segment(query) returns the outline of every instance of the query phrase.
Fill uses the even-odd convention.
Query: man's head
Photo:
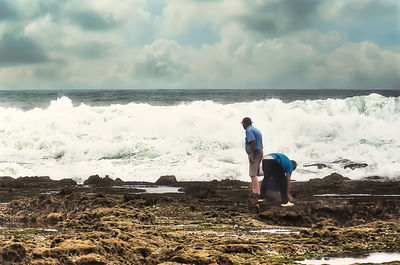
[[[292,160],[291,160],[293,169],[294,171],[297,167],[297,165],[296,161]]]
[[[250,118],[248,117],[244,117],[246,118],[243,118],[242,122],[241,122],[243,126],[244,130],[245,129],[252,124],[252,122]]]

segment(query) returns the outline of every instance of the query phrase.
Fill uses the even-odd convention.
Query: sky
[[[396,0],[84,0],[0,0],[0,89],[169,89],[282,89],[400,89],[400,1]]]

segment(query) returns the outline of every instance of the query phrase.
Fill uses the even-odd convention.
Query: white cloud
[[[156,87],[163,88],[189,88],[193,87],[222,88],[261,88],[298,87],[364,88],[381,83],[383,87],[392,88],[399,83],[399,46],[379,46],[374,40],[354,41],[346,26],[352,24],[348,14],[357,14],[357,25],[365,32],[368,19],[362,12],[371,13],[371,17],[377,17],[389,8],[393,8],[397,2],[390,0],[379,2],[368,0],[352,2],[339,0],[325,1],[311,1],[298,0],[296,5],[287,0],[232,0],[198,1],[168,0],[164,2],[153,0],[158,8],[165,6],[164,10],[154,14],[148,9],[151,3],[144,0],[98,0],[82,1],[74,0],[63,2],[52,0],[42,2],[35,0],[17,0],[12,3],[21,19],[0,21],[0,39],[10,35],[13,40],[22,39],[45,53],[42,61],[30,61],[30,65],[19,64],[0,66],[0,88],[32,86],[31,88],[107,87],[132,88]],[[207,42],[207,38],[199,45],[180,42],[180,37],[199,27],[205,27],[218,37],[212,42]]]
[[[163,12],[164,17],[162,21],[160,21],[162,30],[161,32],[163,36],[171,37],[175,37],[178,35],[183,33],[191,28],[210,24],[218,26],[223,18],[222,7],[221,3],[218,1],[196,1],[174,0],[167,0],[167,5]]]

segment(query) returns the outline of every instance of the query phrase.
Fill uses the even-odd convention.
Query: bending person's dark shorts
[[[287,178],[283,169],[280,163],[279,163],[274,159],[263,159],[262,162],[262,166],[264,174],[264,178],[261,184],[261,188],[260,197],[264,199],[268,188],[268,178],[273,177],[277,180],[279,187],[281,195],[282,203],[286,203],[288,202],[287,189],[288,189],[287,184]]]

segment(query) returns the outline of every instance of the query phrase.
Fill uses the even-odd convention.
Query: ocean
[[[399,179],[400,172],[400,90],[182,90],[153,90],[4,91],[0,90],[0,176],[49,176],[53,179],[72,178],[80,182],[95,174],[130,181],[154,181],[163,175],[175,175],[179,181],[235,179],[249,181],[247,156],[244,150],[244,130],[240,123],[243,117],[250,116],[263,135],[264,153],[281,152],[298,162],[298,168],[293,174],[293,180],[304,181],[314,178],[321,178],[335,172],[352,179],[357,179],[372,176],[379,176]],[[350,163],[365,163],[369,166],[353,169],[343,167]],[[324,168],[308,166],[317,163],[326,164]]]

